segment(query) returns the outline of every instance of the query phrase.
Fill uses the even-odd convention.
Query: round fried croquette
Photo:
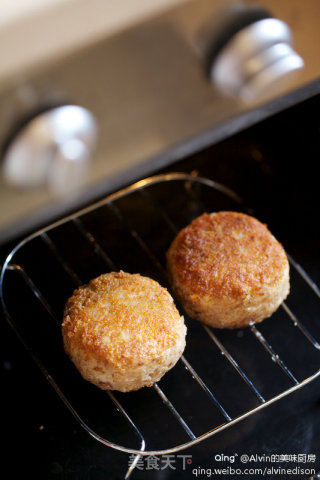
[[[206,213],[197,218],[178,233],[167,253],[167,267],[173,291],[188,315],[202,322],[217,328],[238,328],[262,321],[274,312],[289,293],[289,264],[283,247],[270,232],[266,226],[251,216],[236,212],[221,211],[216,213]]]
[[[152,279],[136,274],[130,274],[120,271],[102,275],[77,289],[69,299],[65,307],[62,329],[63,340],[65,350],[84,378],[104,390],[118,390],[124,392],[139,389],[159,381],[164,374],[175,365],[185,348],[186,327],[168,291]]]

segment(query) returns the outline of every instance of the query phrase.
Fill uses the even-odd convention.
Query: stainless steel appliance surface
[[[1,85],[1,138],[3,149],[1,181],[0,262],[4,265],[1,276],[1,352],[4,399],[3,435],[6,439],[3,467],[14,478],[27,475],[44,479],[187,479],[191,478],[312,479],[320,469],[318,433],[320,428],[319,343],[320,268],[317,159],[320,153],[320,107],[318,2],[244,2],[199,0],[187,3],[53,64]],[[176,231],[203,212],[223,209],[247,211],[266,223],[285,248],[291,258],[291,293],[278,312],[259,326],[232,332],[206,330],[192,319],[186,318],[189,338],[183,359],[155,387],[130,394],[105,393],[81,380],[62,350],[59,328],[64,303],[76,286],[105,271],[120,269],[142,273],[166,285],[165,252]],[[69,121],[63,112],[78,112]]]
[[[71,210],[123,185],[148,174],[183,157],[187,154],[214,143],[318,91],[320,70],[318,47],[320,41],[318,24],[319,4],[316,0],[309,0],[302,6],[298,0],[253,2],[195,0],[188,2],[157,17],[141,23],[66,57],[38,66],[36,71],[27,69],[11,79],[7,79],[0,84],[0,140],[3,150],[0,180],[0,202],[5,206],[0,215],[0,241],[4,241]],[[65,104],[78,104],[96,119],[97,145],[86,142],[86,126],[63,136],[53,125],[53,120],[45,114]],[[83,184],[80,191],[73,191],[72,184]],[[62,189],[64,196],[54,195]],[[221,91],[228,84],[231,90]],[[43,158],[43,162],[36,162],[35,158]],[[85,173],[84,163],[90,166]]]

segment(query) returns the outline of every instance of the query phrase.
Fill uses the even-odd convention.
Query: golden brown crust
[[[167,253],[167,264],[173,290],[189,314],[218,328],[228,327],[233,328],[261,320],[272,313],[287,295],[289,288],[289,270],[288,261],[283,248],[266,227],[256,219],[243,213],[222,211],[218,213],[204,214],[197,218],[189,225],[178,233]]]
[[[176,347],[180,357],[184,346],[185,328],[183,319],[179,314],[169,293],[154,280],[137,274],[130,274],[123,272],[113,272],[98,277],[75,291],[66,304],[62,329],[65,349],[81,372],[85,377],[102,388],[111,388],[123,390],[140,388],[144,373],[148,374],[148,365],[152,364],[152,369],[156,370],[155,362],[169,354],[171,367],[179,358],[171,358]],[[101,379],[95,382],[93,370],[99,372],[100,377],[106,372],[113,379],[119,377],[118,380],[105,382],[111,384],[102,386]],[[136,375],[137,368],[140,376],[131,388],[125,379],[126,373]],[[152,375],[146,383],[152,384]],[[147,369],[143,373],[142,368]]]

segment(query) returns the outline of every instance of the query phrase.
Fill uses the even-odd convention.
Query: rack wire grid
[[[59,395],[85,430],[97,440],[110,447],[135,455],[136,462],[141,455],[159,455],[173,453],[196,444],[225,429],[307,384],[319,375],[319,324],[317,316],[320,302],[320,291],[301,267],[290,257],[291,292],[286,301],[271,317],[260,324],[233,331],[218,331],[187,317],[178,304],[187,324],[187,344],[184,354],[174,368],[152,387],[129,393],[105,392],[83,380],[63,350],[60,328],[65,302],[76,287],[103,273],[120,270],[149,276],[168,288],[165,264],[165,253],[177,232],[194,218],[206,211],[230,210],[252,212],[246,209],[238,195],[226,187],[208,179],[182,173],[172,173],[148,178],[105,198],[97,203],[43,229],[25,239],[7,257],[1,272],[1,299],[7,319]],[[127,479],[135,465],[134,461],[127,473]]]

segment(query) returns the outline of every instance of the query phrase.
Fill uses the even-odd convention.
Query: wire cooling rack
[[[276,313],[259,325],[233,331],[219,331],[188,318],[178,304],[185,317],[188,329],[186,350],[176,366],[152,387],[129,393],[104,392],[83,380],[63,350],[60,328],[64,304],[75,288],[102,273],[119,270],[150,276],[168,288],[165,264],[165,253],[176,233],[201,213],[223,210],[246,211],[238,195],[226,187],[207,179],[181,173],[173,173],[151,177],[109,196],[95,204],[26,238],[7,257],[1,273],[1,300],[8,320],[49,381],[76,418],[89,434],[107,446],[136,455],[157,455],[173,453],[200,442],[225,429],[307,384],[319,375],[320,355],[318,315],[320,303],[319,290],[302,268],[289,257],[291,268],[291,293]]]

